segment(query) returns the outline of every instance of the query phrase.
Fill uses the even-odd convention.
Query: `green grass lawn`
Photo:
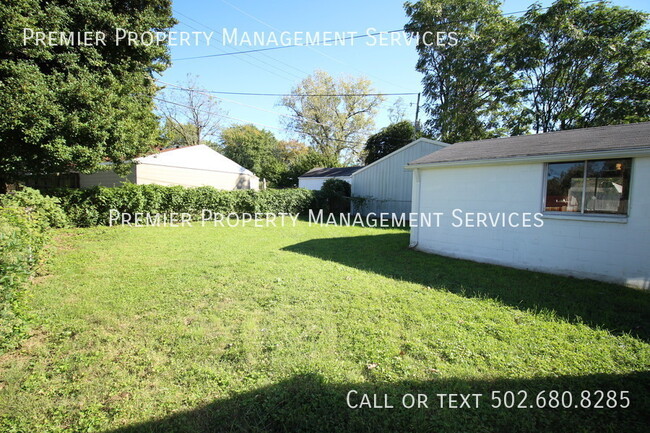
[[[429,255],[407,249],[408,233],[399,230],[309,226],[302,221],[296,228],[98,228],[58,231],[48,273],[28,288],[32,335],[18,349],[0,356],[0,432],[60,432],[346,431],[497,432],[520,431],[646,431],[650,409],[650,294],[613,285],[528,272]],[[583,390],[591,392],[584,404],[598,405],[598,390],[615,392],[618,405],[621,390],[630,398],[629,408],[576,408]],[[439,409],[438,393],[482,394],[478,408]],[[359,403],[362,393],[385,395],[394,408],[347,408],[346,395],[356,389],[352,403]],[[526,408],[494,409],[490,398],[493,391],[514,391],[518,401],[527,392]],[[554,389],[574,398],[570,409],[529,408]],[[403,394],[427,394],[429,407],[406,409],[400,404]]]

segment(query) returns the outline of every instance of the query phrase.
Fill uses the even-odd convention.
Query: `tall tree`
[[[407,121],[402,121],[390,125],[382,129],[377,133],[370,136],[367,141],[365,147],[365,163],[369,164],[383,157],[408,144],[414,140],[422,136],[415,128],[411,122]]]
[[[250,170],[259,177],[268,180],[274,187],[278,183],[283,172],[286,171],[286,164],[281,160],[280,151],[277,140],[272,133],[266,130],[262,130],[249,123],[248,125],[237,125],[224,129],[221,134],[221,141],[222,153],[229,158],[246,168]]]
[[[428,31],[456,31],[459,36],[456,46],[438,46],[421,41],[418,45],[419,58],[417,69],[424,73],[425,108],[430,117],[426,125],[429,133],[448,142],[562,129],[650,120],[650,34],[647,27],[649,14],[611,6],[604,2],[584,5],[578,0],[558,0],[548,9],[535,4],[519,19],[502,17],[497,0],[422,0],[404,5],[410,20],[405,29],[413,35],[421,35]]]
[[[316,71],[292,89],[291,95],[283,98],[281,103],[291,111],[292,116],[286,122],[286,127],[297,132],[310,141],[312,147],[327,157],[333,157],[345,163],[357,161],[366,138],[374,126],[374,116],[383,99],[380,95],[368,95],[376,93],[370,81],[364,78],[344,77],[336,79],[323,71]]]
[[[157,89],[151,78],[153,72],[161,72],[169,66],[168,48],[164,43],[149,45],[117,43],[111,39],[118,27],[141,33],[149,31],[166,31],[175,24],[171,11],[171,2],[167,0],[143,0],[136,2],[83,0],[74,2],[59,0],[44,2],[36,0],[16,0],[0,4],[0,134],[0,185],[19,179],[27,174],[45,174],[73,169],[85,172],[94,171],[107,159],[116,163],[138,156],[155,145],[158,133],[158,123],[153,111],[152,98]],[[104,32],[107,43],[80,44],[78,40],[72,45],[36,43],[33,38],[24,39],[26,30],[51,32]]]
[[[510,90],[515,84],[514,76],[499,59],[499,54],[505,47],[505,38],[513,24],[512,20],[502,17],[499,0],[422,0],[405,3],[406,12],[410,20],[404,28],[410,35],[418,38],[417,49],[419,56],[416,69],[424,74],[423,82],[424,108],[429,115],[425,128],[430,135],[450,143],[467,140],[487,138],[500,135],[518,125],[511,125],[510,117],[514,112],[515,99]],[[442,37],[438,40],[438,32],[456,32],[454,39]]]
[[[522,121],[530,124],[533,130],[540,132],[648,120],[650,115],[650,33],[647,28],[648,14],[618,7],[612,7],[603,2],[585,5],[578,0],[558,0],[544,12],[537,3],[531,6],[526,14],[519,19],[517,29],[512,33],[510,47],[505,57],[511,67],[526,85],[519,93],[527,108],[522,113]]]
[[[170,118],[166,118],[162,127],[161,134],[161,148],[178,147],[182,147],[187,145],[186,137],[188,136],[192,137],[196,136],[193,125],[189,124],[176,125]],[[179,133],[179,127],[183,130],[182,133]]]
[[[406,112],[407,108],[405,103],[402,97],[398,97],[394,102],[388,110],[389,114],[388,116],[391,123],[395,124],[401,122],[406,119]]]
[[[309,151],[309,147],[305,143],[295,140],[278,140],[278,146],[280,159],[286,163],[286,164],[290,164],[303,155],[304,155]]]
[[[310,147],[306,152],[299,155],[289,164],[287,169],[282,175],[278,186],[283,187],[298,187],[298,177],[310,170],[319,167],[338,167],[342,164],[334,157],[325,155]]]
[[[191,146],[214,141],[218,137],[225,112],[221,109],[219,101],[199,86],[197,82],[197,77],[188,74],[185,83],[177,87],[170,87],[159,101],[158,107],[166,122],[165,126],[173,130],[176,135],[181,138],[184,145]]]

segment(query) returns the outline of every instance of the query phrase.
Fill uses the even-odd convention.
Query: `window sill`
[[[613,223],[626,224],[628,221],[628,216],[619,215],[577,214],[557,213],[553,213],[547,212],[542,214],[541,218],[544,219],[570,220],[596,222]]]

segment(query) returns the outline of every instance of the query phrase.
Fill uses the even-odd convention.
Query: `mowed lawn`
[[[56,432],[361,431],[481,432],[538,431],[646,431],[650,409],[650,294],[641,291],[590,281],[552,276],[429,255],[408,249],[408,233],[402,230],[349,227],[317,227],[300,221],[296,227],[258,228],[251,227],[99,228],[58,231],[47,273],[29,286],[30,337],[16,350],[0,356],[0,432]],[[440,408],[439,393],[482,394],[478,407]],[[491,408],[493,391],[513,391],[519,400],[528,395],[521,408]],[[597,390],[614,392],[608,404],[621,405],[620,394],[629,396],[629,406],[598,409],[574,406],[599,404]],[[534,408],[553,390],[565,393],[566,408]],[[394,408],[348,408],[346,398],[351,389],[351,404],[360,404],[363,393],[377,395],[377,406],[390,405]],[[404,394],[426,394],[428,407],[406,409],[401,405]],[[593,394],[581,401],[583,390]]]

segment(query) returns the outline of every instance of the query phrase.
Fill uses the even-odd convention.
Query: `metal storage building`
[[[356,171],[352,176],[352,196],[365,198],[363,205],[353,210],[353,212],[365,215],[369,213],[385,213],[408,214],[411,210],[412,173],[404,168],[409,162],[448,146],[448,144],[438,141],[425,138],[420,138],[380,159]]]

